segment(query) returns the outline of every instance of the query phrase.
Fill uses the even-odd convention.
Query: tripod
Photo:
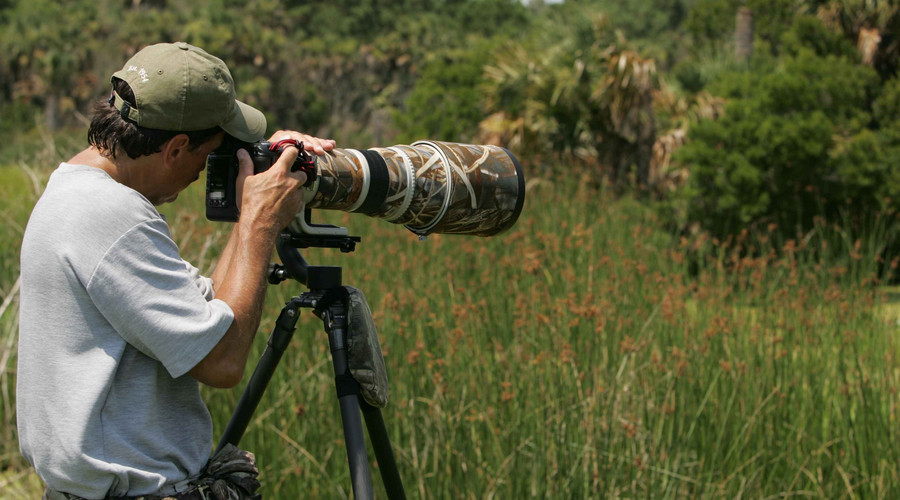
[[[310,308],[323,322],[329,341],[354,497],[361,500],[374,498],[360,414],[364,416],[366,425],[388,498],[393,499],[405,499],[405,494],[380,409],[366,403],[359,395],[359,383],[349,374],[347,349],[348,303],[342,285],[342,268],[337,266],[309,266],[297,248],[320,247],[338,248],[343,252],[352,252],[360,238],[346,235],[344,227],[342,232],[326,231],[322,234],[282,233],[275,245],[284,266],[273,264],[270,268],[269,282],[273,284],[291,278],[306,284],[309,290],[290,300],[281,311],[262,355],[241,397],[217,447],[217,452],[227,444],[238,445],[277,366],[291,339],[302,308]]]

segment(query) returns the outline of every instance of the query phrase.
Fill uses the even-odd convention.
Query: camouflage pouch
[[[355,380],[359,383],[361,394],[366,402],[374,407],[383,408],[387,405],[389,397],[388,379],[380,343],[372,315],[363,292],[350,286],[344,286],[348,294],[348,328],[347,341],[348,363],[351,374]]]

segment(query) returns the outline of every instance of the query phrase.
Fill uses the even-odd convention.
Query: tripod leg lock
[[[335,384],[338,398],[349,395],[353,395],[360,396],[360,388],[359,384],[353,376],[349,373],[340,374],[335,376]]]
[[[268,345],[279,352],[284,352],[287,348],[293,334],[296,329],[296,324],[300,315],[300,309],[292,302],[288,302],[281,312],[276,322],[273,332],[268,341]]]

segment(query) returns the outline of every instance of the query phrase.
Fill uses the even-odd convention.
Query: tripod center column
[[[324,290],[342,287],[342,268],[339,266],[308,266],[308,276],[307,285],[310,290]]]

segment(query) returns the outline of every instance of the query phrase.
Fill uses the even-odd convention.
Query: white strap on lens
[[[358,159],[363,171],[363,183],[358,197],[354,205],[347,210],[349,212],[354,212],[360,208],[366,200],[370,185],[370,177],[371,177],[369,164],[362,152],[354,149],[348,149],[349,152]]]
[[[385,214],[384,220],[392,222],[405,214],[411,204],[415,190],[415,173],[412,159],[404,152],[400,149],[395,147],[388,147],[387,149],[397,154],[401,159],[405,168],[403,170],[406,182],[404,192],[399,192],[386,201],[391,201],[402,194],[404,198],[403,202],[394,209]]]
[[[436,144],[430,141],[418,141],[411,146],[423,146],[428,147],[435,151],[436,156],[440,159],[445,172],[444,193],[444,199],[439,213],[433,218],[431,222],[423,226],[415,227],[409,225],[405,225],[406,228],[420,236],[426,236],[430,233],[432,229],[440,223],[449,208],[453,187],[453,182],[450,162],[443,150]],[[428,163],[432,163],[430,159]]]

